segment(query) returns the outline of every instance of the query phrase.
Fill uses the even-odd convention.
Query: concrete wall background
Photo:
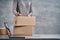
[[[33,31],[35,34],[60,34],[60,0],[32,0],[33,8],[33,15],[37,16],[36,17],[36,19],[37,21]]]
[[[33,8],[33,15],[36,16],[36,20],[37,21],[35,27],[33,28],[33,34],[60,34],[60,0],[32,0],[33,7],[32,8]],[[14,14],[13,14],[13,0],[0,0],[0,28],[2,25],[1,24],[3,24],[3,21],[8,21],[8,26],[9,26],[9,28],[10,28],[11,32],[13,32],[13,28],[12,27],[13,27],[13,17],[14,17]],[[4,25],[3,26],[4,26]]]
[[[9,23],[7,23],[9,28],[10,28],[11,32],[14,32],[12,31],[13,29],[13,16],[14,18],[13,11],[13,0],[0,0],[0,27],[4,27],[4,23],[5,21]]]

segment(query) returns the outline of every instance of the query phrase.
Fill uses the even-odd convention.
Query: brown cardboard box
[[[6,29],[4,28],[0,28],[0,35],[6,35],[7,33]]]
[[[35,25],[35,17],[33,16],[17,16],[16,18],[15,16],[15,21],[14,26],[18,26],[27,25]]]
[[[17,27],[17,25],[14,29],[14,33],[15,35],[19,35],[30,36],[32,35],[32,27],[34,26],[21,26]]]
[[[35,17],[33,16],[17,16],[13,19],[15,19],[14,22],[15,20],[14,27],[14,33],[15,35],[19,35],[30,36],[32,35],[32,28],[35,24]]]

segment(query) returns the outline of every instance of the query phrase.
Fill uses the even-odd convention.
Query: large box
[[[14,29],[14,33],[15,35],[19,35],[30,36],[32,35],[32,27],[34,26],[16,26]]]
[[[30,36],[32,35],[32,28],[35,24],[35,17],[33,16],[17,16],[13,19],[15,19],[14,22],[15,20],[14,25],[14,34],[17,35]]]
[[[15,17],[15,18],[14,22],[15,20],[14,26],[18,26],[27,25],[35,25],[35,17],[33,16],[19,16]]]

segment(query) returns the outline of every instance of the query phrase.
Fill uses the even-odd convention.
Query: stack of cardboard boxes
[[[30,36],[32,35],[32,28],[35,24],[35,17],[33,16],[17,16],[13,19],[15,19],[14,22],[15,20],[14,25],[14,33],[15,35],[19,35]]]

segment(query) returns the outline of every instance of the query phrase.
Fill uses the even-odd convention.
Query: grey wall
[[[32,0],[33,6],[33,15],[37,16],[36,17],[37,22],[36,23],[35,28],[34,26],[33,30],[34,28],[33,33],[38,34],[60,34],[60,0]]]
[[[33,10],[33,14],[36,18],[36,24],[34,28],[33,29],[33,34],[60,34],[60,0],[32,0],[33,8],[32,6]],[[13,16],[14,18],[13,9],[13,0],[0,0],[0,28],[2,26],[1,23],[2,25],[4,21],[7,21],[8,23],[8,25],[12,32],[13,28],[12,30],[13,24]],[[3,24],[3,26],[4,26],[4,25]]]
[[[0,0],[0,27],[4,27],[4,22],[7,21],[8,23],[7,22],[9,29],[10,27],[11,32],[14,32],[11,30],[13,30],[12,26],[13,28],[13,16],[14,18],[13,11],[13,0]]]

